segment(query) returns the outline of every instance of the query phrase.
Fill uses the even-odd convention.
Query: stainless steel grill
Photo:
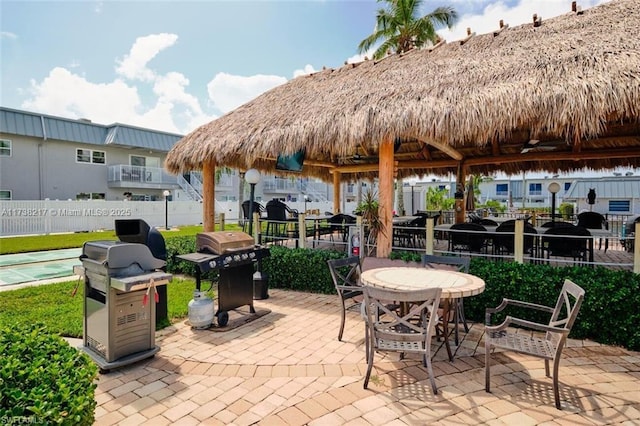
[[[83,348],[94,360],[103,372],[150,357],[159,351],[159,347],[155,345],[156,303],[159,297],[157,287],[166,285],[173,276],[160,270],[166,264],[165,260],[154,257],[148,244],[122,241],[135,239],[132,232],[140,234],[158,234],[149,239],[157,246],[152,248],[155,254],[164,250],[164,240],[157,230],[150,228],[141,219],[133,221],[116,221],[116,232],[121,241],[89,241],[85,243],[80,258],[82,266],[78,272],[84,277],[84,331]]]
[[[228,320],[228,311],[249,304],[250,313],[256,313],[253,305],[254,293],[254,263],[265,257],[269,256],[269,249],[263,246],[255,245],[252,237],[246,233],[240,232],[217,231],[201,233],[196,236],[196,253],[177,256],[178,258],[196,264],[196,287],[199,292],[201,284],[201,274],[213,270],[219,270],[218,289],[218,306],[215,315],[220,326],[226,325]]]

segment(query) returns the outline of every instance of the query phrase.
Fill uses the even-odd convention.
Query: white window
[[[0,190],[0,200],[11,200],[12,198],[12,191],[10,190]]]
[[[106,153],[103,151],[97,151],[86,149],[76,149],[76,162],[81,163],[106,164]]]
[[[10,140],[4,139],[0,139],[0,156],[11,156],[12,154],[12,141]]]
[[[76,200],[104,200],[105,198],[105,193],[87,193],[81,192],[76,195]]]

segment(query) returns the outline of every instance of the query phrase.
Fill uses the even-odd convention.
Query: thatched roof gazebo
[[[491,33],[387,57],[379,61],[366,61],[299,77],[271,90],[231,112],[191,132],[173,147],[164,165],[171,172],[203,169],[205,182],[205,229],[213,227],[213,178],[216,164],[244,169],[252,167],[274,174],[276,156],[305,149],[304,174],[320,177],[335,184],[334,204],[339,208],[339,182],[378,177],[380,188],[380,217],[387,230],[391,223],[394,176],[457,173],[457,182],[464,182],[467,174],[486,174],[501,170],[509,175],[525,171],[567,172],[584,168],[605,169],[621,166],[640,167],[640,36],[640,0],[616,0],[584,11],[578,9],[550,20],[533,19],[532,23],[511,28],[505,25]],[[378,255],[387,256],[392,242],[382,235],[378,242]]]

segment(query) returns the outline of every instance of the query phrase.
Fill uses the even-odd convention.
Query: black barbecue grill
[[[80,259],[82,263],[79,274],[83,276],[85,284],[84,299],[84,331],[83,348],[94,360],[103,372],[155,355],[160,349],[155,345],[156,303],[162,296],[166,307],[166,286],[172,276],[160,270],[166,263],[166,250],[163,236],[155,229],[149,227],[143,220],[115,220],[115,228],[119,241],[89,241],[84,244]],[[165,290],[162,295],[158,290]]]
[[[220,326],[226,325],[228,320],[228,311],[249,304],[251,314],[256,312],[253,305],[254,293],[254,264],[263,258],[268,257],[270,253],[268,248],[255,244],[253,237],[243,232],[216,231],[196,234],[196,253],[176,256],[180,259],[196,264],[196,289],[200,292],[201,282],[201,274],[213,270],[217,270],[219,274],[217,299],[218,305],[215,315]]]

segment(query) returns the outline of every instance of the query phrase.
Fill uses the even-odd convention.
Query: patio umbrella
[[[475,198],[473,181],[473,177],[469,177],[469,183],[468,183],[466,196],[465,207],[466,211],[474,211],[475,209]]]

